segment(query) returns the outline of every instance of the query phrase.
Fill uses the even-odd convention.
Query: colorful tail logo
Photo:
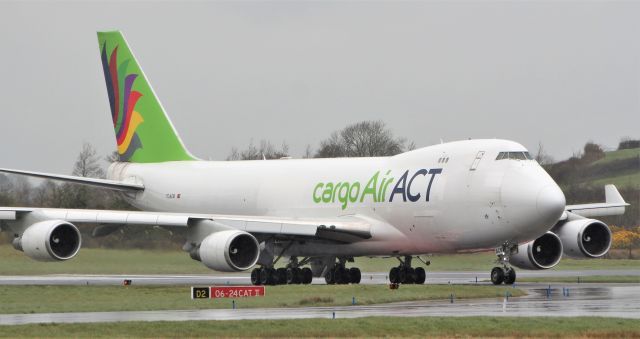
[[[121,161],[128,161],[137,149],[142,148],[142,144],[136,130],[144,121],[141,114],[134,109],[138,101],[143,95],[139,92],[131,89],[138,75],[134,73],[127,73],[127,67],[130,60],[126,59],[118,65],[118,46],[116,45],[107,60],[107,47],[105,42],[102,47],[101,57],[110,104],[114,128],[116,134],[118,153]]]

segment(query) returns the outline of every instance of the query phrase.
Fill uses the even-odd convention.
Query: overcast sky
[[[502,138],[518,141],[535,153],[540,141],[555,159],[567,158],[590,140],[614,148],[622,136],[640,137],[640,2],[524,2],[520,1],[426,2],[135,2],[1,2],[0,7],[0,167],[69,173],[83,142],[91,142],[102,155],[116,149],[95,31],[122,30],[189,150],[201,158],[225,159],[233,146],[243,148],[252,140],[267,139],[278,145],[286,140],[293,156],[302,156],[308,143],[314,148],[333,131],[355,122],[372,119],[385,121],[394,133],[414,141],[419,146],[467,138]]]

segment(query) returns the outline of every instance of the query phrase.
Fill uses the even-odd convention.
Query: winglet
[[[609,184],[605,186],[605,199],[606,203],[613,204],[626,204],[625,200],[623,198],[614,184]]]
[[[567,205],[565,208],[565,212],[560,220],[564,220],[571,217],[570,213],[577,214],[583,217],[592,217],[603,216],[622,215],[625,211],[625,207],[629,205],[623,198],[614,185],[610,184],[605,186],[605,202],[603,203],[580,204],[576,205]]]

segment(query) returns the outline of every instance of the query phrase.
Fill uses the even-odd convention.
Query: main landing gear
[[[497,263],[503,266],[501,267],[497,266],[492,269],[491,274],[491,280],[494,285],[499,285],[503,283],[507,285],[511,285],[515,283],[516,279],[516,273],[514,269],[509,265],[509,261],[511,254],[513,254],[517,248],[517,244],[513,244],[507,242],[501,246],[496,249],[496,255],[498,256]]]
[[[313,277],[312,270],[307,267],[301,268],[300,266],[306,264],[306,260],[298,264],[297,258],[292,258],[291,262],[284,268],[265,267],[255,268],[251,271],[251,283],[254,285],[273,285],[296,284],[311,284]]]
[[[415,268],[411,267],[412,256],[405,256],[404,260],[398,258],[400,265],[396,267],[391,268],[389,275],[389,279],[392,284],[423,284],[426,279],[426,272],[423,267],[419,267]]]
[[[325,274],[325,279],[326,283],[330,285],[335,284],[359,284],[361,280],[361,273],[360,269],[356,267],[346,268],[345,265],[346,259],[341,258],[333,267],[327,267]]]

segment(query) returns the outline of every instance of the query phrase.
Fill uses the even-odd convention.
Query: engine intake
[[[553,268],[561,259],[563,251],[563,244],[560,238],[555,234],[551,232],[548,232],[540,237],[532,241],[518,246],[518,253],[511,256],[510,263],[520,268],[536,270]]]
[[[576,258],[597,258],[606,254],[611,246],[612,239],[612,235],[608,226],[602,222],[594,219],[575,219],[567,222],[557,227],[553,230],[561,239],[564,247],[564,251],[565,255]]]
[[[201,262],[206,266],[214,270],[228,272],[247,270],[256,264],[259,256],[259,244],[255,237],[246,232],[238,230],[226,230],[212,233],[205,238],[200,245],[198,252]]]
[[[19,247],[25,254],[33,259],[43,261],[61,261],[73,258],[77,253],[81,246],[81,235],[76,226],[65,221],[57,220],[48,220],[33,224],[24,231],[19,241]]]

